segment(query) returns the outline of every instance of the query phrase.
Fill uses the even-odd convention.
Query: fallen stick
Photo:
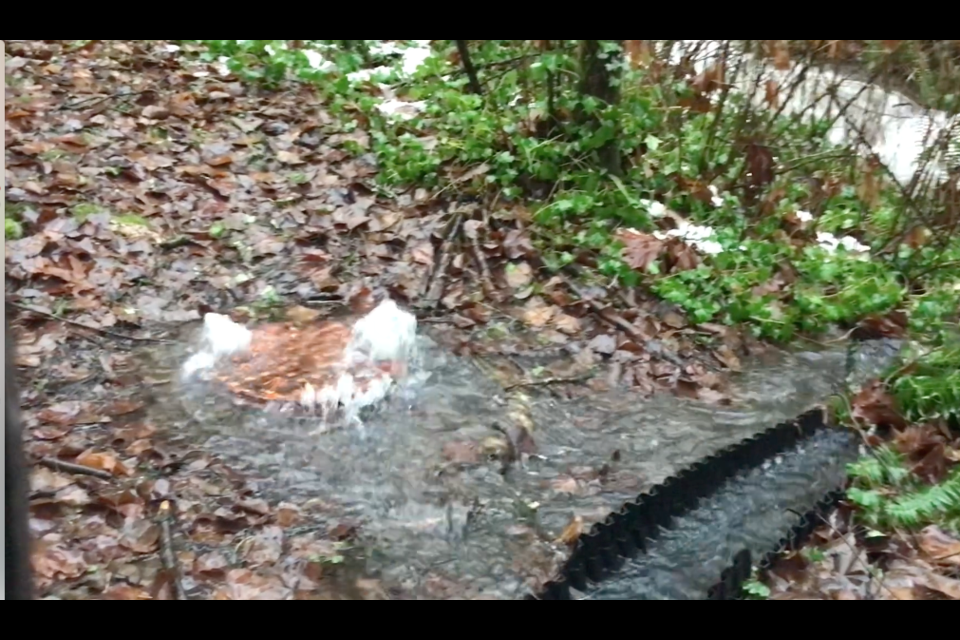
[[[158,517],[161,528],[161,560],[164,567],[169,573],[174,589],[174,593],[177,600],[188,600],[180,579],[178,563],[174,552],[171,522],[172,518],[172,510],[169,501],[164,500],[159,507]]]
[[[558,377],[546,378],[538,380],[520,382],[505,386],[504,391],[509,391],[520,388],[525,388],[557,384],[572,383],[580,383],[588,380],[593,376],[587,375],[567,377]]]
[[[107,471],[73,463],[66,462],[61,460],[49,457],[42,457],[37,464],[54,470],[81,475],[87,475],[110,481],[114,478],[113,474]]]
[[[471,233],[464,231],[471,243],[472,251],[480,272],[481,285],[487,297],[495,302],[500,302],[501,298],[493,283],[493,278],[480,244],[478,233]]]
[[[454,239],[458,236],[462,221],[462,213],[457,212],[445,235],[441,248],[440,255],[437,261],[437,267],[428,282],[425,298],[427,308],[434,308],[443,295],[445,275],[453,258],[453,253],[451,249]]]
[[[117,333],[106,329],[90,326],[71,319],[61,317],[49,312],[44,311],[25,305],[15,302],[8,301],[7,304],[14,306],[28,312],[92,331],[108,336],[116,338],[137,341],[160,343],[172,343],[173,341],[157,338],[141,337]]]
[[[660,357],[683,369],[684,365],[683,361],[675,354],[668,350],[663,348],[659,341],[645,338],[633,325],[624,318],[588,295],[568,279],[564,277],[564,281],[570,290],[574,292],[582,301],[587,303],[600,319],[613,326],[622,330],[633,340],[639,344],[643,345],[645,350],[652,355]]]

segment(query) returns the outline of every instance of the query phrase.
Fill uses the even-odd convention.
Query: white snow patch
[[[646,207],[649,215],[654,218],[662,218],[667,212],[666,206],[659,202],[645,199],[641,199],[640,203]]]
[[[827,137],[832,144],[853,146],[866,157],[874,152],[902,186],[909,184],[918,170],[923,169],[922,179],[933,178],[936,182],[949,179],[947,158],[942,154],[925,166],[922,157],[925,147],[929,147],[943,136],[957,137],[956,119],[943,111],[925,109],[903,94],[845,76],[827,69],[805,68],[793,64],[786,70],[777,69],[769,62],[739,51],[732,45],[729,52],[743,63],[739,73],[729,73],[726,81],[732,84],[734,90],[748,96],[757,107],[768,108],[765,92],[754,89],[770,80],[780,87],[791,87],[785,104],[780,107],[785,115],[802,114],[805,119],[826,119],[833,122]],[[676,41],[669,53],[670,64],[678,65],[685,56],[691,56],[693,74],[701,74],[722,57],[724,46],[722,41],[702,40]],[[710,96],[713,101],[720,100],[721,91]]]
[[[693,225],[683,221],[677,228],[666,231],[656,231],[652,234],[661,241],[671,237],[679,238],[686,242],[705,254],[716,255],[723,252],[723,249],[719,242],[712,239],[715,233],[712,227]]]
[[[393,117],[405,120],[409,120],[415,117],[426,108],[426,101],[408,102],[396,99],[388,99],[378,104],[377,108],[380,112],[389,117]]]
[[[710,184],[708,188],[712,194],[711,201],[714,207],[719,207],[724,204],[724,199],[719,195],[718,188]]]
[[[856,253],[864,253],[869,252],[870,248],[862,244],[853,237],[848,236],[838,239],[831,233],[823,232],[817,232],[817,241],[819,245],[831,253],[835,253],[839,247],[843,247],[845,250]]]

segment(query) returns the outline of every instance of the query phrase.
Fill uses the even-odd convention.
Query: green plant
[[[5,216],[4,223],[5,221],[5,238],[10,239],[18,239],[22,237],[23,233],[23,228],[19,221]]]
[[[752,600],[765,600],[769,598],[771,594],[771,591],[769,587],[760,581],[755,571],[750,580],[746,581],[743,586],[743,592],[745,599]]]
[[[944,481],[936,485],[925,485],[906,467],[902,456],[884,446],[875,451],[873,456],[864,458],[848,467],[848,474],[855,483],[847,492],[848,498],[861,509],[861,516],[868,525],[878,529],[905,528],[914,529],[932,523],[937,523],[960,532],[960,466],[955,467]]]
[[[205,60],[221,60],[239,77],[273,87],[285,78],[315,83],[343,132],[365,127],[380,168],[377,179],[384,188],[431,187],[439,194],[497,195],[500,202],[523,199],[535,210],[534,242],[549,270],[561,269],[586,251],[594,256],[600,276],[627,286],[643,285],[684,309],[692,321],[749,325],[758,337],[783,341],[912,304],[925,317],[950,305],[947,290],[959,281],[960,241],[945,247],[900,245],[896,251],[867,257],[842,249],[831,251],[818,246],[818,234],[856,234],[864,243],[879,250],[908,226],[901,191],[882,181],[862,189],[851,155],[827,142],[827,121],[802,121],[752,109],[744,97],[731,93],[720,108],[700,110],[683,106],[699,96],[692,84],[621,63],[614,41],[598,41],[620,98],[611,104],[580,92],[580,41],[562,40],[538,47],[534,41],[470,41],[470,54],[476,66],[490,70],[481,77],[482,96],[467,90],[468,78],[452,55],[457,51],[454,41],[434,41],[432,54],[412,75],[402,71],[399,59],[370,61],[377,41],[300,41],[296,48],[289,41],[200,41]],[[723,252],[703,255],[697,268],[665,274],[657,262],[641,273],[627,266],[613,232],[624,226],[650,232],[656,228],[648,207],[651,199],[712,231]],[[752,161],[748,141],[776,147],[778,167],[786,167],[764,186],[762,202],[748,203],[742,177]],[[819,203],[820,217],[800,234],[790,237],[783,231],[786,217],[810,207],[819,196],[809,184],[827,177],[838,185]],[[623,163],[623,175],[607,175],[599,156],[613,142]],[[388,82],[408,110],[404,116],[388,111],[377,82]],[[369,151],[348,140],[343,149],[356,155]],[[928,290],[921,296],[909,293],[906,282]],[[378,64],[376,81],[360,71]],[[717,190],[713,199],[703,197],[708,184]]]
[[[79,223],[83,223],[91,216],[106,211],[98,205],[91,203],[80,203],[73,206],[70,210]]]

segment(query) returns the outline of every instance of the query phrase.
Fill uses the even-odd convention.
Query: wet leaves
[[[89,450],[80,454],[76,459],[77,464],[94,469],[103,470],[118,475],[131,475],[132,471],[128,468],[113,455],[108,453],[99,453]]]
[[[244,477],[209,454],[201,454],[138,420],[150,381],[131,374],[123,356],[144,338],[166,338],[170,325],[199,319],[204,312],[260,305],[269,285],[284,304],[289,322],[307,325],[326,315],[329,302],[346,302],[354,313],[369,309],[373,287],[415,305],[443,255],[442,236],[454,209],[442,209],[427,188],[382,198],[370,187],[375,169],[352,149],[370,149],[366,131],[341,132],[313,92],[290,85],[268,98],[166,51],[166,42],[92,41],[74,49],[59,41],[28,41],[8,64],[7,198],[22,208],[23,238],[6,242],[9,300],[43,313],[21,312],[17,364],[38,388],[25,415],[31,456],[66,461],[101,473],[93,475],[38,466],[31,470],[32,526],[40,541],[34,557],[43,593],[80,593],[113,599],[171,599],[174,589],[158,558],[165,550],[156,518],[158,501],[175,504],[173,542],[185,583],[206,597],[225,599],[278,599],[322,592],[325,578],[322,559],[337,556],[330,540],[350,540],[358,525],[332,518],[324,539],[300,540],[295,529],[320,517],[305,504],[268,503]],[[451,336],[458,349],[482,351],[490,345],[510,351],[564,345],[576,353],[577,374],[606,360],[617,366],[612,381],[649,391],[678,377],[678,365],[666,363],[640,339],[660,337],[674,350],[691,330],[678,314],[658,320],[643,294],[621,302],[617,289],[583,285],[604,308],[605,321],[558,277],[542,282],[542,258],[530,233],[533,212],[515,203],[490,209],[468,208],[445,278],[441,300],[458,328]],[[700,260],[687,244],[640,235],[626,238],[631,265],[642,272],[657,260],[667,270],[691,269]],[[488,451],[535,451],[529,431],[519,430],[509,442],[450,442],[443,450],[449,463],[475,466]],[[714,390],[701,371],[687,371],[683,385]],[[94,98],[89,106],[66,104],[63,86]],[[579,476],[557,486],[558,491],[594,489]],[[458,176],[463,184],[482,178],[490,169],[484,164]],[[720,349],[716,359],[735,370],[737,354]],[[379,582],[364,585],[372,598],[384,596]],[[643,64],[647,53],[639,40],[632,57]],[[484,262],[495,292],[483,286]],[[292,557],[306,566],[292,569],[284,564]],[[583,521],[564,536],[575,541]],[[724,81],[719,68],[711,82]]]
[[[561,533],[557,540],[558,543],[569,546],[572,546],[576,544],[583,532],[584,524],[582,516],[576,515],[571,520]]]
[[[873,380],[865,386],[852,400],[852,416],[857,420],[861,420],[870,425],[894,427],[900,429],[905,427],[906,423],[899,410],[896,401],[886,388],[882,380]]]
[[[474,465],[480,463],[480,451],[476,444],[468,441],[462,442],[448,442],[443,447],[443,455],[446,460],[455,464]]]
[[[957,567],[960,566],[960,540],[944,532],[938,526],[932,525],[923,529],[919,535],[919,547],[928,557],[931,562]]]
[[[214,600],[286,600],[291,598],[292,591],[275,578],[259,575],[248,569],[231,569],[225,575],[225,586],[216,590]]]
[[[617,236],[624,245],[623,258],[630,267],[640,271],[647,271],[649,265],[658,262],[665,245],[664,241],[658,239],[652,235],[630,230],[624,230]]]
[[[83,558],[83,554],[78,550],[72,550],[59,543],[51,542],[41,539],[36,546],[32,556],[33,569],[39,578],[49,581],[77,578],[83,575],[87,570],[87,564]],[[55,540],[57,536],[51,536],[50,540]]]

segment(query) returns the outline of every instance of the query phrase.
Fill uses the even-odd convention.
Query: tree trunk
[[[581,77],[579,87],[580,95],[593,97],[612,106],[618,103],[620,94],[619,86],[613,82],[616,78],[607,67],[608,61],[602,54],[601,40],[582,40],[580,44],[580,57]],[[601,166],[613,175],[619,176],[623,174],[622,163],[617,143],[617,136],[615,135],[598,149]],[[596,130],[601,124],[596,116],[581,113],[580,118],[582,123]]]
[[[6,325],[5,382],[5,548],[5,599],[10,600],[30,600],[33,596],[33,585],[30,563],[30,549],[31,541],[28,528],[28,492],[27,473],[24,463],[22,434],[19,409],[20,399],[16,385],[13,347],[9,327]]]

